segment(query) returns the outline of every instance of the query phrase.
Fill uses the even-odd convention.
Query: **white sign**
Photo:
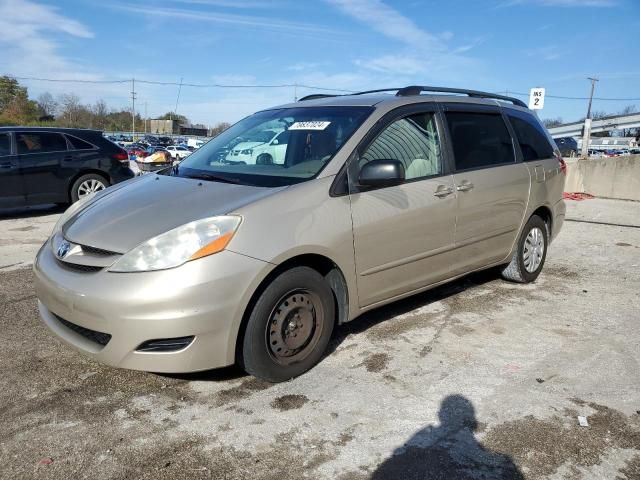
[[[529,104],[529,108],[534,110],[543,109],[544,103],[545,92],[545,88],[532,88],[530,91]]]
[[[331,122],[327,121],[305,121],[301,122],[296,122],[291,125],[288,130],[324,130],[329,126]]]

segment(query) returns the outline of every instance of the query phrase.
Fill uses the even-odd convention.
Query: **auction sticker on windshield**
[[[305,121],[303,122],[296,122],[291,125],[287,130],[322,130],[326,129],[326,127],[330,125],[331,121]]]

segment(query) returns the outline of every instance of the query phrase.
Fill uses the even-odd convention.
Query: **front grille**
[[[58,260],[58,264],[65,268],[73,271],[90,273],[94,273],[102,270],[105,267],[78,264],[66,262]]]
[[[85,328],[70,322],[54,314],[56,318],[61,324],[91,341],[106,347],[111,338],[110,334],[100,332]]]
[[[81,250],[82,248],[83,253],[88,254],[100,256],[107,256],[118,255],[117,253],[110,251],[109,251],[86,245],[81,245]]]

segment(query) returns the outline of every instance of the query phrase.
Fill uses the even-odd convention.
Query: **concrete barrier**
[[[565,188],[566,192],[579,192],[588,193],[598,197],[640,201],[640,155],[596,159],[566,159],[568,172]]]

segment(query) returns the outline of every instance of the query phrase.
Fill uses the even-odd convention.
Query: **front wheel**
[[[243,339],[240,361],[245,370],[256,377],[272,382],[281,382],[300,375],[310,369],[320,361],[330,339],[335,321],[335,305],[332,291],[322,275],[309,267],[297,267],[279,274],[261,293],[250,314]]]
[[[501,272],[503,277],[508,280],[520,283],[529,283],[535,281],[539,275],[545,262],[549,237],[548,226],[539,216],[533,215],[529,220],[523,229],[517,244],[516,249],[510,262]]]

